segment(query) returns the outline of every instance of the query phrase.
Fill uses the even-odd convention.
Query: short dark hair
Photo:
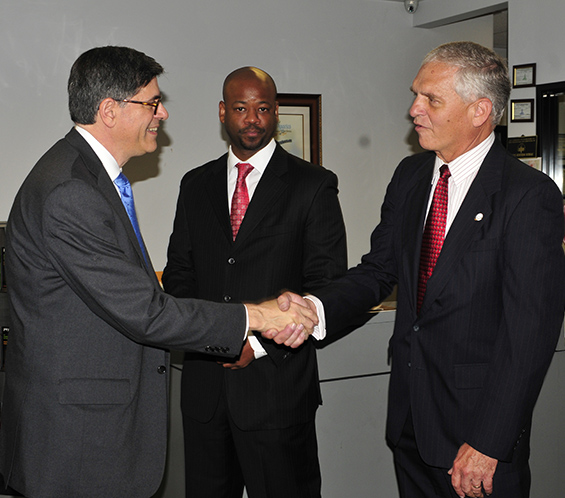
[[[131,98],[156,77],[163,73],[163,67],[152,58],[143,53],[127,47],[108,46],[94,48],[82,54],[72,66],[68,82],[68,89],[69,109],[72,121],[78,124],[94,124],[99,105],[105,98],[113,98],[117,100]]]

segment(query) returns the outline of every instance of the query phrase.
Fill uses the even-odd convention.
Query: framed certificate
[[[511,100],[511,122],[534,122],[534,99],[525,99],[523,100]]]
[[[517,65],[513,66],[513,87],[532,87],[536,85],[536,63],[531,63],[529,64]]]

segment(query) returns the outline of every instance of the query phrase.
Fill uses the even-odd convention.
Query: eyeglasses
[[[162,98],[158,98],[150,102],[144,101],[140,101],[125,99],[113,99],[119,102],[121,102],[139,104],[145,106],[153,107],[154,109],[154,115],[156,115],[158,108],[161,103]]]

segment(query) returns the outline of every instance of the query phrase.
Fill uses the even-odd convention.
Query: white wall
[[[156,269],[163,269],[180,178],[186,171],[222,154],[226,150],[217,116],[223,78],[232,70],[243,65],[257,65],[273,75],[281,92],[322,94],[323,164],[339,174],[342,204],[348,230],[351,264],[356,263],[369,246],[369,233],[377,222],[385,188],[399,159],[412,152],[411,144],[416,142],[407,113],[412,98],[409,87],[424,54],[440,42],[470,38],[489,45],[492,31],[488,18],[432,30],[412,28],[413,16],[405,12],[402,3],[376,0],[285,0],[192,0],[130,1],[118,0],[1,0],[0,5],[0,109],[0,220],[7,218],[15,192],[37,159],[71,127],[66,101],[66,82],[71,64],[80,53],[94,46],[113,44],[131,46],[155,57],[168,71],[160,80],[170,117],[160,136],[160,152],[131,161],[125,171],[132,180],[141,227]]]

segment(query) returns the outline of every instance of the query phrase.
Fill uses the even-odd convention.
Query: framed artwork
[[[517,65],[513,66],[513,87],[532,87],[536,85],[536,63],[531,63],[529,64]]]
[[[511,100],[511,122],[534,122],[534,99],[525,99],[523,100]]]
[[[279,121],[275,138],[282,147],[290,153],[315,164],[322,165],[321,142],[321,95],[313,94],[294,94],[278,93],[277,98],[279,105]]]

